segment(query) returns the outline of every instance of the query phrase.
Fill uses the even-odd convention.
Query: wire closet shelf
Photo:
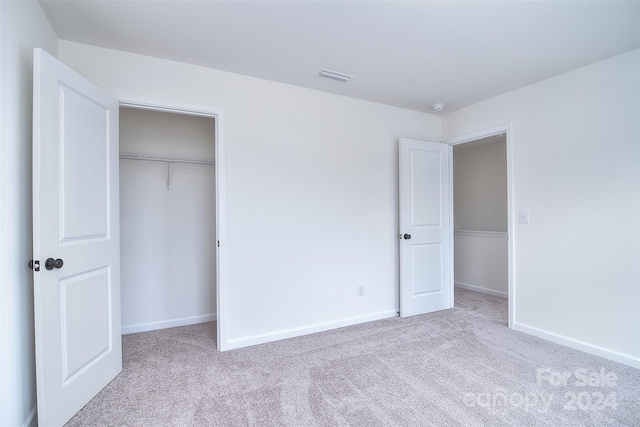
[[[213,165],[215,164],[214,159],[204,159],[181,157],[159,156],[143,154],[122,152],[120,155],[120,159],[147,161],[157,162],[174,163],[196,164]]]
[[[161,156],[149,155],[145,154],[120,152],[119,159],[142,161],[157,162],[167,163],[167,184],[166,189],[170,191],[171,165],[175,163],[185,164],[214,165],[215,163],[213,159],[204,159],[181,157]]]

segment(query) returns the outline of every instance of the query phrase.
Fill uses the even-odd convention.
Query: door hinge
[[[217,247],[220,247],[220,242],[218,239],[217,243]]]
[[[39,272],[40,270],[40,262],[39,260],[35,260],[35,262],[33,259],[29,261],[28,266],[28,267],[36,272]]]

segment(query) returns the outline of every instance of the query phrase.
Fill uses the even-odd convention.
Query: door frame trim
[[[215,161],[216,232],[216,301],[217,349],[222,352],[228,349],[224,304],[226,277],[226,188],[226,152],[225,129],[225,109],[218,106],[190,103],[180,101],[156,98],[123,93],[110,92],[110,95],[116,99],[121,107],[133,108],[212,118],[215,120],[215,137],[214,145],[215,153],[214,157]]]
[[[514,327],[516,308],[516,287],[514,277],[514,267],[515,255],[514,251],[515,231],[515,220],[516,216],[514,208],[513,161],[513,139],[512,122],[503,124],[457,136],[443,142],[453,146],[458,145],[499,134],[504,133],[506,138],[507,185],[507,211],[508,269],[508,327],[512,330]],[[449,173],[453,174],[453,167]],[[451,176],[452,181],[453,183],[453,176]]]

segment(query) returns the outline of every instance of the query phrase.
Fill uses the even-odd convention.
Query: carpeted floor
[[[577,351],[508,329],[506,300],[456,289],[456,307],[450,310],[404,319],[394,318],[222,353],[215,350],[215,323],[210,323],[123,336],[124,371],[76,415],[67,426],[395,426],[538,426],[640,426],[640,370]]]

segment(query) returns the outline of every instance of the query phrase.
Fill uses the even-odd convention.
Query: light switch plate
[[[522,224],[529,224],[529,211],[527,210],[522,210],[524,211],[519,211],[519,222]]]

